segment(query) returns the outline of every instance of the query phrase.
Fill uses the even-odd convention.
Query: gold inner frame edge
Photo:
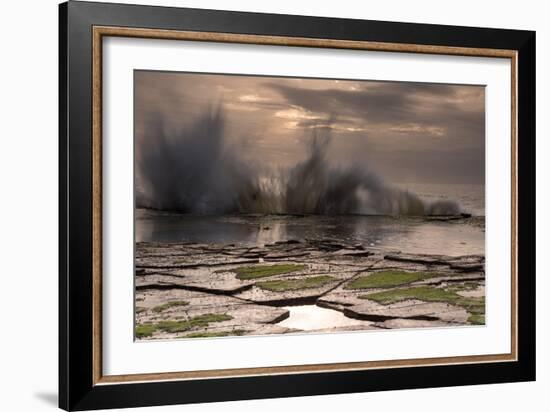
[[[517,361],[518,342],[517,331],[517,183],[517,54],[515,50],[458,47],[330,39],[274,36],[211,32],[186,31],[106,26],[93,26],[92,57],[92,177],[93,202],[92,207],[93,249],[92,253],[93,315],[93,385],[157,381],[203,379],[285,374],[330,372],[374,369],[503,362],[508,361]],[[102,368],[102,236],[102,41],[104,36],[213,42],[301,47],[308,47],[410,53],[506,58],[511,59],[511,186],[512,190],[511,203],[512,210],[511,223],[512,234],[511,245],[511,352],[507,354],[461,356],[338,363],[226,369],[117,375],[103,375]]]

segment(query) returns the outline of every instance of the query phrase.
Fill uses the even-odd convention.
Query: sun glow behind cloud
[[[315,131],[330,129],[333,139],[327,155],[328,161],[344,162],[350,159],[367,162],[393,181],[407,181],[412,175],[416,180],[443,182],[484,182],[485,87],[475,86],[344,80],[303,79],[268,77],[156,72],[141,71],[136,74],[136,140],[155,138],[144,132],[151,118],[161,116],[166,128],[177,130],[187,127],[209,108],[221,103],[225,107],[228,144],[236,146],[243,156],[251,161],[278,167],[292,165],[303,158],[309,138]]]

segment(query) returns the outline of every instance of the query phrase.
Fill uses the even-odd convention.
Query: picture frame
[[[283,397],[527,381],[535,380],[535,32],[526,31],[297,16],[70,1],[59,6],[59,318],[59,406],[66,410],[83,410]],[[104,330],[107,313],[104,309],[104,246],[103,191],[108,177],[103,168],[103,120],[108,114],[104,105],[103,62],[103,40],[112,37],[212,43],[319,49],[504,59],[510,62],[511,102],[509,118],[497,119],[510,127],[511,135],[510,177],[502,180],[511,184],[509,221],[501,222],[511,228],[510,257],[510,295],[506,298],[510,308],[509,353],[335,362],[192,370],[110,375],[104,373]],[[488,158],[497,154],[486,152]]]

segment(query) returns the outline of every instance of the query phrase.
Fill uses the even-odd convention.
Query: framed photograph
[[[60,5],[60,408],[78,410],[524,381],[535,380],[535,32],[524,31],[97,3],[71,1]]]

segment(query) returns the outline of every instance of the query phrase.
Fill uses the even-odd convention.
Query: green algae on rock
[[[419,287],[395,289],[358,296],[362,299],[372,300],[382,304],[390,304],[406,300],[419,300],[425,302],[443,302],[462,307],[470,314],[468,321],[473,324],[485,324],[485,319],[484,315],[485,311],[485,298],[470,298],[459,295],[452,290],[426,286],[419,286]]]
[[[468,318],[468,322],[474,325],[485,325],[485,315],[483,314],[473,314]]]
[[[232,270],[233,272],[237,273],[237,278],[241,280],[247,280],[273,276],[285,274],[303,270],[307,267],[303,264],[276,264],[272,265],[250,266],[237,268]]]
[[[231,331],[209,332],[196,332],[192,333],[182,336],[184,338],[206,338],[217,337],[238,336],[242,336],[246,334],[248,332],[245,330],[240,329],[236,329]]]
[[[135,330],[135,334],[137,338],[151,337],[156,330],[156,328],[153,324],[147,323],[145,324],[141,324],[136,326]]]
[[[256,286],[260,287],[260,288],[274,292],[281,292],[304,289],[314,288],[321,287],[335,280],[333,277],[324,275],[325,276],[320,276],[308,277],[301,279],[277,280],[261,282],[256,283]]]
[[[168,320],[162,321],[157,324],[156,323],[157,329],[167,332],[171,333],[182,332],[198,327],[207,327],[209,323],[214,322],[220,322],[230,320],[232,319],[232,316],[224,314],[204,314],[191,318],[187,320]]]
[[[221,322],[233,319],[232,316],[225,314],[205,314],[193,317],[187,320],[165,320],[154,324],[150,323],[141,324],[136,326],[136,336],[140,338],[143,337],[151,337],[155,332],[160,331],[171,333],[185,332],[194,328],[204,327],[208,327],[210,323],[217,322]]]
[[[444,289],[426,286],[420,286],[420,287],[397,289],[395,289],[358,296],[362,299],[367,299],[375,301],[382,304],[388,304],[411,299],[415,299],[423,301],[436,302],[445,302],[454,301],[460,298],[460,296],[453,292]]]
[[[353,280],[345,286],[345,289],[364,289],[389,288],[404,285],[438,276],[438,273],[411,272],[395,270],[386,270],[359,277]]]
[[[185,301],[171,301],[158,306],[157,306],[152,309],[154,313],[159,313],[174,307],[180,307],[189,305],[189,302]]]

